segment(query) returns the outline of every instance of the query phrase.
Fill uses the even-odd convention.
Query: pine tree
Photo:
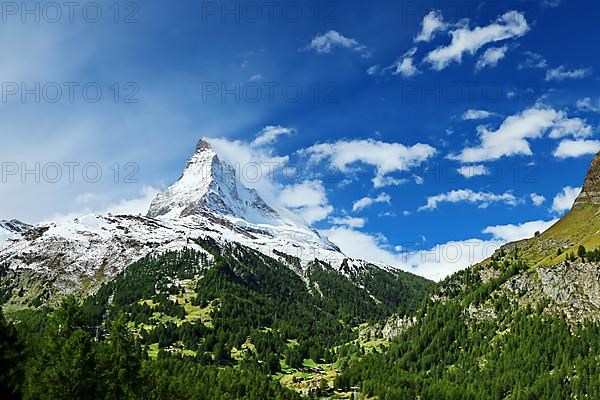
[[[15,329],[10,323],[6,321],[0,307],[0,393],[2,393],[2,398],[8,400],[21,398],[20,394],[23,375],[20,366],[22,363],[22,345],[19,343]]]

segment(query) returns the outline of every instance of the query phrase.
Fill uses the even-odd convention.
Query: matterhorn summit
[[[5,223],[6,227],[23,232],[13,232],[0,250],[0,265],[7,274],[3,282],[4,290],[20,287],[28,288],[25,295],[16,297],[22,302],[45,301],[58,298],[67,293],[93,293],[102,283],[112,279],[134,262],[148,255],[189,248],[206,253],[208,259],[213,256],[199,244],[208,239],[221,246],[242,245],[281,261],[304,279],[314,262],[321,262],[343,275],[353,275],[373,265],[361,260],[354,260],[343,254],[337,246],[321,235],[299,216],[284,208],[268,204],[256,190],[244,186],[237,178],[235,169],[220,159],[207,140],[203,139],[198,143],[192,156],[187,160],[182,175],[177,181],[154,198],[146,215],[84,215],[69,221],[47,222],[34,226]]]
[[[276,211],[268,205],[258,194],[255,190],[247,188],[238,182],[234,168],[220,160],[206,139],[201,139],[197,144],[195,153],[190,157],[179,180],[164,191],[158,194],[151,204],[148,214],[149,218],[176,218],[209,213],[239,218],[251,223],[266,223],[280,225],[283,221]]]

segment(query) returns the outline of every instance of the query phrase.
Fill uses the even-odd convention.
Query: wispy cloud
[[[463,55],[466,53],[473,55],[480,49],[487,44],[505,40],[522,36],[529,31],[529,27],[524,15],[516,11],[509,11],[501,16],[498,20],[489,25],[472,29],[467,26],[449,31],[452,38],[451,43],[446,46],[440,47],[432,51],[426,56],[425,61],[431,64],[434,69],[441,70],[445,68],[452,62],[461,63]]]
[[[430,42],[433,38],[436,32],[444,31],[448,28],[448,24],[445,23],[441,11],[437,10],[432,10],[424,17],[421,26],[421,30],[415,38],[414,41],[417,42]]]
[[[488,48],[479,59],[476,65],[476,70],[480,70],[487,67],[496,67],[500,61],[504,58],[508,50],[508,46],[504,45],[506,46]]]
[[[559,67],[547,70],[545,80],[548,81],[561,81],[569,79],[582,79],[589,76],[592,72],[591,68],[586,68],[568,69],[564,66],[559,66]]]
[[[489,192],[476,192],[470,189],[460,189],[428,197],[427,200],[427,204],[419,208],[419,211],[432,210],[437,208],[440,203],[457,203],[464,202],[473,204],[477,204],[479,208],[487,208],[492,203],[503,203],[512,206],[517,205],[519,201],[510,191],[502,194],[497,194]]]
[[[469,109],[463,114],[462,119],[465,120],[476,120],[485,119],[498,114],[486,110],[476,109]]]
[[[374,204],[379,203],[385,203],[390,204],[391,198],[387,193],[382,193],[377,196],[373,198],[371,197],[364,197],[354,202],[352,209],[355,212],[360,211]]]
[[[329,54],[336,48],[342,48],[349,49],[360,54],[363,57],[368,58],[371,54],[371,50],[365,46],[361,44],[355,39],[347,37],[334,30],[331,30],[323,34],[315,36],[307,47],[307,49],[316,51],[317,53],[324,54]]]
[[[317,144],[302,150],[301,153],[309,155],[311,161],[315,163],[325,160],[329,160],[332,166],[342,171],[347,171],[350,166],[356,163],[360,163],[376,167],[376,177],[382,178],[388,174],[397,171],[407,171],[421,164],[436,154],[436,149],[429,145],[419,143],[411,146],[407,146],[400,143],[390,143],[368,139],[366,140],[343,140],[332,143]],[[373,182],[376,184],[386,182],[380,179]]]

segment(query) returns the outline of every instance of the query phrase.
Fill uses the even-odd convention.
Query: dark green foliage
[[[581,258],[582,261],[585,261],[585,259],[587,252],[584,246],[581,245],[578,247],[577,256]]]
[[[8,363],[13,379],[23,370],[25,377],[23,385],[18,379],[10,380],[16,397],[21,389],[25,399],[272,399],[297,399],[297,395],[282,387],[271,375],[281,371],[280,361],[285,358],[288,365],[301,369],[304,359],[330,363],[334,361],[333,348],[357,338],[356,325],[369,320],[382,319],[394,312],[413,312],[432,284],[424,279],[405,273],[393,274],[369,267],[346,278],[318,261],[311,267],[307,282],[279,261],[239,245],[220,246],[214,241],[208,239],[197,242],[213,256],[190,249],[145,257],[133,264],[81,303],[70,296],[55,310],[34,310],[20,312],[13,317],[18,320],[19,336],[25,344],[26,353],[19,364],[11,357]],[[191,319],[185,308],[210,310],[210,324],[198,316]],[[147,353],[150,346],[158,346],[158,355],[151,359]],[[0,346],[0,364],[7,352]],[[7,326],[0,324],[1,340]],[[0,385],[5,383],[4,369],[0,376]],[[296,259],[286,260],[296,266]],[[382,300],[376,302],[369,294]]]
[[[429,303],[419,314],[419,322],[396,339],[387,352],[381,354],[373,353],[351,363],[337,379],[336,386],[347,389],[352,386],[359,386],[366,397],[377,396],[382,399],[541,399],[600,398],[600,382],[596,378],[600,353],[600,327],[595,323],[572,327],[559,315],[550,315],[545,312],[548,301],[541,301],[535,309],[516,305],[496,291],[509,278],[526,269],[525,265],[516,258],[501,268],[499,277],[482,285],[474,268],[456,274],[444,283],[448,297],[444,302]],[[495,318],[473,319],[465,309],[475,306],[493,308],[496,313]]]
[[[22,346],[17,336],[16,330],[11,323],[6,321],[0,307],[0,391],[2,399],[16,399],[20,398],[20,392],[23,375],[23,371],[21,363],[22,355]]]

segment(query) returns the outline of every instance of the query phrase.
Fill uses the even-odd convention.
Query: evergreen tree
[[[0,306],[0,389],[1,397],[8,400],[20,398],[21,387],[23,376],[23,372],[21,367],[22,363],[23,351],[22,346],[17,337],[17,333],[12,324],[6,321]]]

